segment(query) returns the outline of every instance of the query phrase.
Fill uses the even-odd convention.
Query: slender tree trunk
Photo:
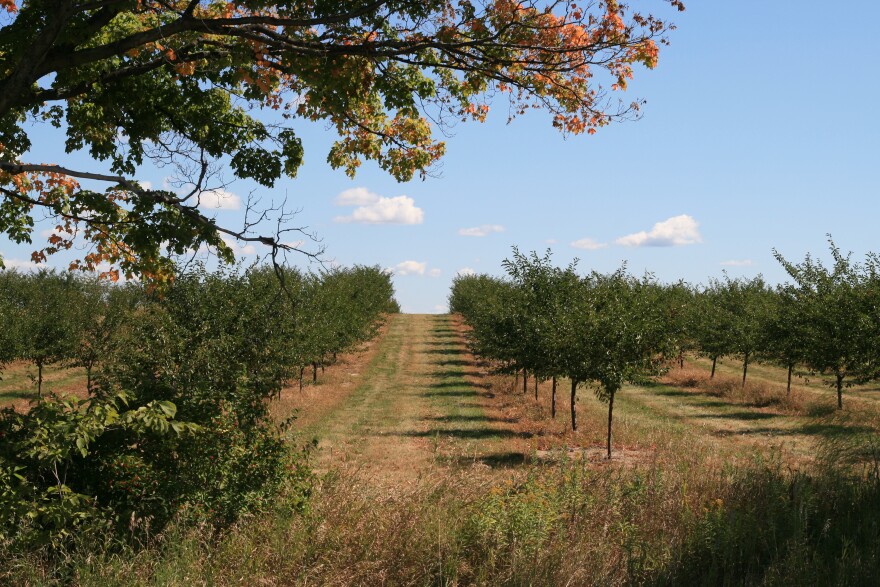
[[[680,351],[678,359],[679,359],[680,370],[684,368],[684,358],[683,351]]]
[[[744,357],[743,368],[742,388],[744,389],[746,381],[747,372],[749,361],[749,353],[745,353]]]
[[[89,395],[91,395],[92,389],[92,367],[90,364],[86,366],[87,374],[87,391]]]
[[[322,358],[322,360],[320,363],[321,370],[322,376],[325,372],[325,365]]]
[[[519,384],[519,368],[515,369],[515,380],[513,390],[515,391],[517,388]]]
[[[43,361],[37,361],[38,373],[38,377],[37,381],[38,383],[38,398],[42,399],[42,384],[43,378],[42,374],[43,368]]]
[[[789,363],[788,365],[787,382],[787,395],[790,396],[791,392],[791,387],[793,367],[793,363]]]
[[[712,358],[712,366],[711,370],[710,379],[713,379],[716,371],[717,356],[716,356]]]
[[[571,381],[570,410],[571,412],[571,420],[572,430],[577,431],[576,407],[576,395],[577,381],[573,379]]]
[[[607,459],[611,460],[612,456],[612,426],[613,410],[615,394],[615,391],[611,391],[609,396],[608,413],[607,443]]]
[[[539,385],[539,381],[537,376],[535,376],[534,379],[534,386],[535,400],[537,403],[538,399]]]
[[[551,418],[555,419],[556,413],[556,396],[557,380],[555,374],[552,378],[552,384],[551,407]]]
[[[312,364],[313,370],[313,383],[317,383],[317,362],[313,362]]]
[[[523,370],[523,393],[525,396],[528,392],[527,387],[528,376],[527,371],[524,367]]]
[[[843,375],[839,373],[836,376],[836,384],[838,404],[838,410],[842,409],[842,389]]]

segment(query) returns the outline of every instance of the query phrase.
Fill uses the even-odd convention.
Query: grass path
[[[451,453],[466,453],[479,449],[480,445],[497,443],[514,434],[504,421],[487,415],[485,408],[487,391],[471,380],[477,375],[473,359],[467,354],[458,332],[451,328],[449,316],[401,314],[390,317],[387,333],[379,342],[375,355],[365,370],[358,386],[332,411],[303,430],[304,435],[318,439],[320,467],[325,468],[336,462],[354,463],[369,475],[388,480],[412,480],[425,473],[435,460]]]

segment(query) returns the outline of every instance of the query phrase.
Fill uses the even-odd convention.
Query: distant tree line
[[[772,288],[762,278],[710,280],[707,286],[692,286],[686,283],[662,284],[649,275],[637,279],[622,268],[610,274],[578,274],[576,263],[563,268],[553,266],[550,253],[525,255],[514,249],[512,258],[502,262],[507,276],[466,275],[455,278],[450,295],[450,311],[461,315],[470,328],[469,342],[476,355],[495,361],[501,370],[520,376],[526,393],[529,374],[534,378],[536,398],[538,380],[551,380],[551,415],[555,418],[557,381],[563,377],[570,381],[571,429],[578,429],[575,408],[577,388],[591,384],[608,407],[607,455],[611,456],[614,399],[625,382],[640,382],[684,361],[685,353],[694,353],[710,358],[713,378],[718,358],[735,357],[742,361],[742,386],[746,384],[749,365],[757,361],[775,363],[788,369],[788,391],[795,369],[831,376],[840,409],[844,388],[880,377],[880,259],[869,253],[864,263],[855,263],[829,239],[833,264],[828,267],[808,255],[802,263],[793,263],[774,253],[792,280]]]

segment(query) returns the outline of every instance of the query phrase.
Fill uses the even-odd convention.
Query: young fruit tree
[[[109,262],[108,276],[134,273],[159,282],[171,276],[170,256],[208,245],[229,262],[234,253],[221,236],[263,244],[274,254],[299,248],[280,238],[288,214],[277,209],[274,220],[223,227],[199,211],[198,202],[223,185],[217,174],[220,168],[269,188],[283,176],[295,176],[305,156],[299,127],[304,120],[324,124],[338,136],[326,156],[329,164],[351,175],[368,159],[401,181],[429,172],[446,148],[436,135],[456,120],[485,120],[493,97],[509,97],[511,116],[533,108],[548,112],[552,125],[565,133],[592,133],[614,121],[637,117],[641,101],[619,99],[639,65],[653,69],[671,26],[665,18],[637,11],[620,2],[429,0],[295,2],[191,0],[0,0],[0,231],[16,242],[31,242],[35,216],[54,218],[57,228],[33,254],[35,261],[69,248],[77,235],[93,245],[73,266],[92,269]],[[178,190],[152,187],[142,180],[145,163],[171,165]],[[38,155],[49,141],[62,143],[68,155],[46,162]],[[654,8],[684,10],[681,0],[654,0]],[[77,151],[86,151],[94,163],[77,167]],[[265,219],[271,210],[261,209],[247,217]]]
[[[843,408],[842,396],[844,387],[876,378],[880,373],[880,325],[878,321],[876,278],[880,261],[874,256],[869,256],[864,265],[852,262],[849,255],[844,255],[829,237],[830,250],[833,264],[830,268],[808,255],[801,264],[789,262],[776,250],[774,255],[795,282],[785,287],[785,292],[791,299],[798,316],[794,319],[799,326],[797,331],[802,337],[801,357],[809,368],[819,373],[832,375],[834,379],[831,385],[836,389],[838,410]]]
[[[592,343],[586,350],[589,354],[590,379],[597,383],[597,396],[608,403],[606,450],[608,459],[612,458],[612,428],[615,397],[626,382],[639,382],[660,372],[666,364],[665,358],[676,347],[670,326],[670,313],[663,287],[650,278],[637,279],[627,275],[623,269],[609,275],[594,274],[590,277],[591,285],[592,311],[583,327]]]

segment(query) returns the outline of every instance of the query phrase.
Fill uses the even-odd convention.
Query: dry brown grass
[[[793,388],[789,394],[785,386],[773,384],[764,380],[748,381],[743,387],[741,379],[718,373],[713,378],[703,369],[687,366],[683,368],[672,368],[659,380],[664,384],[684,390],[692,390],[696,393],[704,393],[734,403],[756,408],[772,408],[788,415],[804,415],[806,403],[803,393]]]

